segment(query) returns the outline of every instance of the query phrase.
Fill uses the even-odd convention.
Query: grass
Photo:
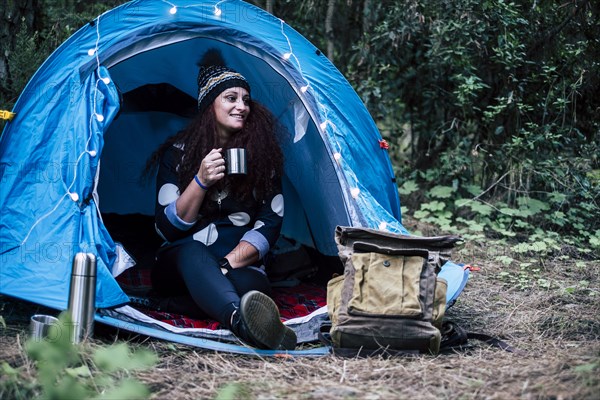
[[[390,399],[395,398],[442,399],[600,399],[600,260],[565,259],[559,252],[540,261],[538,266],[544,279],[541,285],[534,277],[526,289],[520,289],[503,278],[502,272],[510,272],[513,267],[503,265],[490,256],[490,243],[469,243],[454,255],[456,261],[477,264],[482,269],[472,274],[468,285],[455,306],[447,313],[447,317],[471,331],[485,333],[502,339],[518,349],[518,353],[508,353],[473,340],[464,351],[446,355],[397,358],[344,359],[331,356],[316,358],[263,358],[210,352],[138,336],[128,336],[97,326],[93,345],[100,345],[126,340],[133,347],[149,348],[159,354],[159,362],[152,370],[130,373],[150,388],[152,398],[187,399],[191,398],[248,399]],[[11,376],[0,370],[0,398],[31,398],[40,393],[35,383],[35,368],[22,349],[30,315],[42,311],[39,306],[0,296],[0,313],[6,321],[6,328],[0,327],[0,364],[4,361],[19,373]]]

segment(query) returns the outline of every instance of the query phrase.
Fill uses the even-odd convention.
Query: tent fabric
[[[447,281],[446,302],[447,308],[451,307],[456,301],[458,297],[463,290],[467,283],[470,275],[470,268],[465,268],[464,264],[447,261],[442,267],[438,274],[438,278],[441,278]]]
[[[239,1],[189,3],[142,0],[131,2],[107,12],[77,31],[44,62],[25,88],[14,107],[15,117],[5,128],[0,143],[0,165],[2,177],[0,196],[0,250],[3,260],[0,282],[0,292],[61,309],[66,307],[70,267],[74,253],[85,250],[97,254],[99,266],[97,307],[113,307],[129,301],[108,273],[117,255],[112,239],[102,223],[101,213],[153,213],[153,182],[140,183],[139,174],[150,152],[188,122],[186,117],[162,110],[139,111],[123,104],[126,94],[147,84],[167,84],[195,98],[197,63],[208,48],[219,48],[229,66],[243,73],[253,87],[253,97],[271,109],[287,132],[280,140],[285,156],[285,177],[286,215],[283,233],[328,255],[338,254],[332,235],[336,225],[364,226],[406,233],[400,221],[400,206],[388,153],[379,147],[380,134],[360,99],[337,69],[310,43],[282,21],[252,5]]]
[[[366,227],[408,234],[401,222],[400,205],[393,171],[387,152],[379,146],[380,135],[372,118],[348,82],[320,51],[281,20],[243,1],[189,1],[137,0],[108,11],[77,31],[44,62],[24,89],[13,110],[15,118],[7,124],[0,139],[0,258],[0,292],[60,310],[67,307],[70,270],[75,252],[94,252],[98,261],[96,305],[99,309],[123,306],[129,299],[110,273],[121,254],[102,220],[102,213],[153,215],[154,183],[138,179],[145,162],[157,146],[188,123],[189,113],[139,103],[139,89],[160,88],[165,103],[196,96],[197,63],[208,48],[219,49],[228,65],[242,73],[251,83],[253,98],[270,108],[286,131],[279,137],[285,157],[284,197],[286,201],[283,234],[328,256],[338,255],[333,232],[337,225]]]

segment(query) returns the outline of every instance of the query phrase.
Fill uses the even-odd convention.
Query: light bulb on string
[[[220,16],[222,13],[222,11],[216,4],[214,8],[214,13],[216,16]]]
[[[169,11],[169,13],[173,15],[177,13],[177,11],[178,11],[176,6],[173,6]]]
[[[308,91],[310,84],[304,76],[301,63],[297,56],[294,55],[292,43],[285,31],[285,22],[279,17],[281,34],[285,39],[287,43],[289,51],[283,54],[282,57],[285,60],[289,60],[293,56],[297,66],[297,70],[306,84],[300,87],[300,92],[305,93]],[[326,119],[319,125],[322,132],[326,131],[328,124],[332,125],[333,133],[334,133],[333,137],[337,144],[336,148],[341,150],[341,147],[335,138],[335,136],[338,132],[337,127],[327,119]],[[359,187],[351,189],[351,194],[353,198],[358,198],[360,191]],[[327,118],[328,113],[323,104],[316,100],[325,118]],[[339,163],[342,157],[340,153],[337,152],[333,154],[335,161]]]
[[[111,81],[109,77],[101,77],[99,72],[101,67],[98,53],[100,38],[100,16],[95,20],[96,34],[96,47],[88,50],[87,53],[91,58],[95,56],[98,69],[96,73],[99,80],[108,85]],[[57,202],[54,208],[40,217],[35,221],[22,241],[20,245],[24,245],[29,240],[30,236],[38,224],[49,216],[59,208],[62,200]],[[74,186],[77,178],[77,174],[75,174],[72,182],[63,196],[63,198],[67,196],[74,202],[78,202],[80,199],[80,195],[75,192],[71,192],[70,188]],[[88,140],[88,144],[94,133],[94,128],[91,126],[92,118],[96,118],[96,120],[100,122],[104,121],[104,116],[93,111],[90,116],[90,130]],[[96,157],[98,153],[97,150],[91,150],[83,149],[78,158],[75,165],[76,168],[82,158],[87,153],[92,157]],[[93,93],[93,102],[92,109],[95,110],[97,101],[97,96],[100,91],[98,87],[98,83],[97,81]]]
[[[297,56],[294,54],[291,40],[285,32],[285,22],[279,17],[281,35],[285,38],[289,50],[281,56],[285,60],[289,60],[293,56],[296,63],[298,72],[306,84],[300,87],[301,93],[306,93],[310,84],[304,76],[301,63]],[[338,142],[336,136],[340,134],[340,133],[336,125],[327,119],[328,111],[326,107],[322,103],[317,100],[317,103],[320,109],[321,113],[326,119],[318,125],[324,134],[327,129],[328,125],[331,125],[333,135],[329,138],[334,140],[337,150],[342,148]],[[356,200],[360,194],[360,189],[357,187],[353,187],[350,191],[351,196]],[[340,152],[335,152],[333,156],[336,162],[340,163],[342,156]]]
[[[379,230],[383,230],[381,231],[387,230],[387,223],[384,221],[379,224]]]

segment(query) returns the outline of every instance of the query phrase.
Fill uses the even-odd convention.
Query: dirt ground
[[[456,305],[447,313],[447,318],[458,323],[469,331],[484,333],[502,339],[517,349],[517,353],[510,353],[474,340],[462,351],[444,355],[392,358],[347,359],[330,356],[314,358],[265,358],[213,353],[142,337],[130,337],[105,329],[100,329],[93,342],[100,344],[126,340],[133,346],[149,348],[159,354],[159,363],[152,369],[132,375],[149,386],[154,399],[227,398],[272,399],[276,398],[311,399],[600,399],[600,309],[599,260],[585,260],[567,248],[523,268],[518,262],[506,266],[496,261],[499,248],[470,242],[455,254],[455,261],[477,264],[482,270],[473,273],[467,286]],[[25,355],[22,347],[30,315],[40,311],[40,307],[0,296],[0,313],[6,321],[6,328],[0,328],[0,364],[5,361],[14,368],[20,368],[25,393],[36,393],[28,384],[36,371]],[[0,376],[0,398],[5,387]]]

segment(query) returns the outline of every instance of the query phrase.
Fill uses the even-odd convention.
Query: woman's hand
[[[205,197],[207,189],[225,176],[225,161],[222,156],[221,152],[221,148],[211,150],[209,154],[202,160],[200,167],[197,173],[197,179],[192,179],[184,191],[176,201],[176,210],[177,216],[186,222],[193,222],[197,221],[199,211]],[[198,179],[202,183],[198,184]]]
[[[225,177],[225,161],[221,153],[222,148],[211,150],[207,156],[202,161],[197,174],[203,185],[209,187]]]

